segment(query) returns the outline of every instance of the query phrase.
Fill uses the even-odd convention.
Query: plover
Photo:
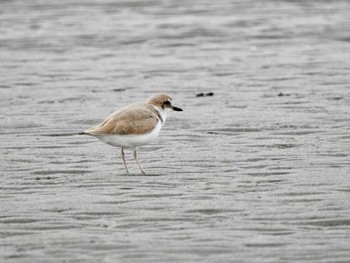
[[[121,156],[127,173],[129,173],[125,159],[124,149],[128,148],[133,150],[133,155],[142,173],[146,174],[137,156],[137,149],[141,146],[149,143],[155,140],[165,122],[170,111],[182,111],[182,109],[172,105],[172,99],[166,94],[160,93],[150,97],[145,103],[135,103],[114,112],[110,115],[100,124],[81,133],[80,134],[92,135],[107,144],[121,148]]]

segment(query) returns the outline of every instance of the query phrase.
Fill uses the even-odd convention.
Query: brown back
[[[145,103],[135,103],[119,111],[114,112],[104,120],[101,124],[94,128],[88,129],[85,133],[93,135],[110,135],[115,134],[120,135],[133,134],[131,135],[143,134],[151,132],[156,126],[160,118],[159,112],[154,109],[154,107],[149,104]]]

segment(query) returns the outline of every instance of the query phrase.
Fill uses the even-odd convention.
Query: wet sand
[[[64,0],[51,3],[37,1],[2,1],[0,13],[0,108],[1,112],[0,135],[1,158],[0,195],[0,262],[286,262],[350,262],[350,256],[350,127],[350,29],[350,1],[211,1],[104,1],[86,3]],[[126,152],[131,175],[125,174],[119,151],[92,138],[75,134],[98,123],[112,111],[135,101],[142,101],[159,91],[171,94],[175,104],[184,109],[184,113],[174,113],[168,119],[157,141],[139,150],[139,156],[148,175],[141,176],[131,153]],[[197,93],[214,92],[214,96],[196,97]]]

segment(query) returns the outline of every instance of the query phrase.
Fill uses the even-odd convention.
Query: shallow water
[[[176,262],[350,262],[350,157],[350,91],[350,37],[349,1],[184,1],[103,1],[85,3],[63,0],[52,3],[37,1],[2,1],[0,12],[0,104],[1,116],[0,133],[1,163],[0,190],[0,258],[2,262]],[[168,92],[185,112],[171,114],[157,142],[138,150],[148,176],[141,176],[131,153],[127,152],[128,167],[134,174],[126,175],[117,149],[76,133],[97,124],[112,111],[135,101],[143,101],[152,94],[160,91]],[[214,96],[196,97],[197,93],[214,92]]]

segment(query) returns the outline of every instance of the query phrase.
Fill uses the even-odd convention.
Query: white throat
[[[154,106],[154,107],[159,113],[161,117],[163,122],[162,125],[164,124],[168,115],[171,110],[168,108],[163,109],[163,108],[158,107]]]

